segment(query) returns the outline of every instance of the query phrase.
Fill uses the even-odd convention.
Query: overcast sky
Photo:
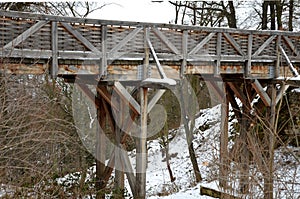
[[[164,23],[168,23],[174,19],[175,13],[175,9],[168,1],[164,1],[160,3],[154,3],[149,0],[113,0],[105,2],[109,3],[113,3],[104,7],[100,10],[88,16],[91,18],[104,19],[111,20],[115,20],[134,21],[143,22]]]

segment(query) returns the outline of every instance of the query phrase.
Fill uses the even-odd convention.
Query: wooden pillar
[[[146,177],[147,157],[147,115],[148,109],[147,111],[148,98],[147,93],[148,95],[148,88],[141,88],[140,91],[140,95],[141,101],[140,106],[141,112],[140,125],[141,130],[140,134],[137,139],[137,147],[136,152],[137,150],[136,163],[136,198],[139,199],[144,199],[146,196]]]
[[[269,159],[266,159],[266,165],[264,181],[264,199],[272,199],[273,197],[273,174],[274,154],[274,150],[276,138],[276,90],[275,85],[272,84],[270,87],[271,97],[271,104],[270,109],[268,112],[269,124],[269,128],[268,132],[265,133],[266,139],[265,139],[268,143],[268,154],[266,157]]]
[[[97,128],[96,145],[96,192],[97,190],[96,197],[98,199],[104,199],[105,195],[104,191],[100,191],[106,186],[106,182],[103,178],[105,174],[105,168],[106,168],[105,164],[106,156],[105,158],[106,149],[105,136],[105,132],[103,131],[105,127],[105,122],[106,114],[104,110],[103,103],[105,103],[104,101],[100,99],[100,95],[97,91],[97,96],[96,100],[99,100],[99,105],[97,108],[97,116],[99,124]]]
[[[223,101],[221,105],[221,126],[220,145],[220,175],[219,173],[220,178],[219,181],[220,185],[223,189],[227,189],[228,187],[227,181],[228,179],[229,167],[229,163],[228,144],[228,127],[229,107],[229,102],[228,97],[229,93],[227,91],[227,85],[225,82],[223,87],[224,89],[225,96],[223,96]]]
[[[116,141],[115,162],[115,181],[114,194],[114,198],[120,198],[118,199],[124,198],[124,170],[122,158],[122,150],[121,152],[122,146],[121,142],[123,135],[123,133],[120,127],[121,126],[123,125],[123,108],[124,104],[123,104],[121,99],[119,97],[117,105],[118,103],[119,112],[116,113],[115,117],[119,117],[117,118],[119,119],[115,120],[119,122],[115,123],[115,137]]]

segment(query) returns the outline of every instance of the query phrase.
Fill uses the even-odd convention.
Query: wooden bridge
[[[300,33],[277,31],[266,31],[244,30],[163,24],[102,20],[65,17],[16,12],[0,11],[0,73],[19,74],[43,74],[50,73],[54,78],[60,76],[71,82],[79,78],[96,85],[100,98],[107,102],[112,109],[116,109],[117,105],[110,100],[110,94],[105,87],[112,86],[119,94],[123,101],[127,102],[135,115],[141,117],[141,138],[136,150],[142,154],[146,154],[147,114],[151,108],[164,93],[160,90],[148,104],[147,93],[147,85],[163,84],[174,85],[187,74],[198,75],[204,77],[223,101],[223,122],[225,126],[228,119],[228,103],[232,105],[238,120],[243,121],[249,117],[253,99],[248,97],[249,91],[252,96],[258,95],[263,105],[270,108],[273,114],[276,105],[283,95],[289,85],[294,86],[300,86],[298,75],[300,63]],[[135,174],[127,172],[132,191],[136,198],[145,198],[145,179],[146,161],[146,155],[137,158],[137,170],[142,171]],[[228,132],[226,127],[221,132],[221,154],[220,161],[226,166]],[[142,85],[141,92],[141,101],[137,102],[125,88],[127,84]],[[103,172],[97,173],[99,179],[106,179],[109,174],[103,169],[105,165],[97,165]],[[93,100],[93,94],[87,87],[81,85],[82,90]],[[234,98],[239,98],[243,104],[243,108],[238,106]],[[126,166],[132,169],[127,157],[123,157]],[[226,176],[226,168],[220,168],[221,176]],[[218,87],[215,80],[224,82],[224,87]],[[270,118],[270,126],[274,125],[274,113]],[[102,104],[96,103],[97,108],[104,109]],[[243,84],[249,85],[248,89],[243,89]],[[247,134],[245,129],[241,137]],[[246,130],[248,124],[243,123]]]

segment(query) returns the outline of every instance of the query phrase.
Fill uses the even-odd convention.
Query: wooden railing
[[[112,80],[137,80],[147,77],[162,77],[162,73],[169,78],[177,79],[184,74],[201,74],[226,75],[237,74],[249,78],[257,78],[270,79],[281,76],[288,77],[293,76],[292,70],[298,70],[300,61],[299,53],[300,45],[300,33],[277,31],[261,31],[203,27],[166,24],[146,23],[89,19],[33,14],[29,13],[0,11],[0,52],[1,64],[0,68],[2,72],[39,74],[50,72],[53,76],[73,74],[89,74],[100,75],[103,79]],[[149,58],[149,64],[144,63]],[[287,55],[289,62],[286,58],[283,54]],[[292,63],[293,69],[289,70]]]

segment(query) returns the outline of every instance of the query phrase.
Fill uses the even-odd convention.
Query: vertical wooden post
[[[250,34],[248,36],[248,44],[247,48],[248,54],[247,53],[248,59],[246,64],[245,75],[246,77],[250,77],[251,73],[252,57],[252,48],[253,40],[253,36],[254,35]]]
[[[226,83],[223,83],[224,94],[223,99],[221,106],[221,126],[220,145],[220,177],[219,181],[220,185],[223,189],[227,189],[228,188],[227,184],[228,176],[229,159],[228,148],[228,122],[229,106],[229,102],[228,95],[229,95]]]
[[[267,166],[265,175],[264,184],[264,198],[267,199],[272,199],[273,197],[273,174],[274,154],[274,150],[276,138],[276,88],[274,84],[273,83],[270,87],[271,97],[271,105],[268,117],[269,117],[270,121],[269,125],[269,132],[267,132],[265,136],[269,136],[265,140],[269,142],[269,146],[267,158],[269,158],[265,161],[267,162]]]
[[[101,30],[101,40],[102,46],[101,44],[102,53],[101,66],[99,70],[99,74],[100,78],[104,75],[104,76],[106,75],[107,61],[107,27],[106,25],[102,25]]]
[[[222,42],[222,34],[223,33],[219,32],[217,34],[217,42],[216,51],[217,55],[216,66],[214,70],[214,74],[215,76],[219,76],[220,75],[221,59]]]
[[[280,34],[277,38],[276,45],[276,63],[275,67],[274,78],[277,78],[279,76],[280,72],[281,52],[280,48],[281,42],[281,36]]]
[[[137,139],[137,147],[136,152],[137,150],[136,163],[136,194],[137,194],[136,198],[139,199],[144,199],[146,196],[146,177],[147,157],[147,115],[148,95],[147,97],[148,92],[148,88],[140,88],[140,95],[141,101],[140,105],[141,109],[141,113],[140,126],[141,130],[140,134]]]
[[[122,136],[122,131],[120,127],[121,126],[123,125],[123,108],[124,104],[123,104],[121,99],[119,97],[117,105],[118,104],[119,111],[115,117],[120,117],[115,121],[119,121],[116,123],[115,124],[115,130],[116,148],[117,146],[115,153],[115,188],[114,192],[115,197],[120,199],[123,198],[124,198],[124,170],[122,158],[122,150],[121,152],[122,146],[121,142]]]
[[[142,79],[144,79],[151,76],[150,71],[151,73],[151,67],[150,69],[149,62],[150,52],[147,42],[148,37],[149,39],[149,28],[144,28],[144,63],[143,63],[144,65],[143,70]]]
[[[183,58],[181,67],[180,72],[180,78],[183,78],[184,74],[185,74],[187,62],[188,52],[188,31],[186,30],[183,31],[182,40],[182,52]]]
[[[96,198],[99,199],[103,199],[105,198],[105,194],[102,190],[106,185],[105,181],[103,179],[105,171],[106,150],[105,135],[104,131],[106,114],[103,107],[105,102],[101,98],[99,93],[97,91],[97,96],[95,100],[99,100],[99,107],[97,107],[97,116],[99,124],[97,127],[96,146],[96,194]]]
[[[52,78],[56,78],[58,73],[58,29],[57,22],[55,22],[53,21],[51,25],[51,34],[52,38],[51,39],[52,57],[52,63],[51,67],[50,72]]]

